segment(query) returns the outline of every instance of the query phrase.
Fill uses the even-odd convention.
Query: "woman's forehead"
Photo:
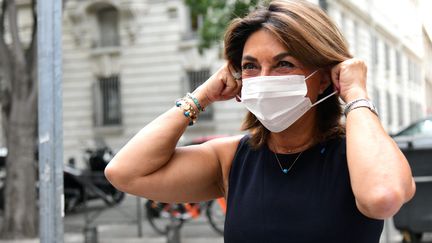
[[[288,48],[282,43],[279,40],[275,35],[266,30],[262,29],[251,34],[245,43],[243,50],[243,57],[249,56],[254,57],[257,55],[263,56],[262,55],[274,57],[278,55],[284,55],[289,54]]]

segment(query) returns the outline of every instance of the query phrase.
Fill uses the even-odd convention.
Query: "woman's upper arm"
[[[131,181],[128,187],[128,193],[134,194],[158,201],[167,202],[196,202],[224,196],[224,179],[226,176],[226,170],[229,166],[234,156],[240,137],[227,137],[223,138],[215,139],[199,145],[194,145],[176,148],[175,152],[169,161],[160,169],[146,176],[136,178]]]

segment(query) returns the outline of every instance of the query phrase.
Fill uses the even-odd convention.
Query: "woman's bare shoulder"
[[[228,190],[228,178],[232,163],[240,141],[245,135],[238,135],[232,136],[219,138],[209,141],[208,145],[212,147],[217,155],[221,167],[223,182],[223,187],[225,195]]]
[[[227,159],[223,157],[227,157],[232,159],[236,151],[240,141],[245,135],[238,135],[234,136],[230,136],[213,139],[205,143],[209,146],[215,151],[220,160]]]

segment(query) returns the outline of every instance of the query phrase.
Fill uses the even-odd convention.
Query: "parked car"
[[[412,124],[393,136],[394,139],[408,160],[410,164],[416,184],[416,193],[413,199],[402,207],[400,211],[394,216],[394,222],[395,226],[403,235],[403,242],[420,242],[424,232],[432,232],[432,117],[427,117]]]
[[[424,148],[428,148],[432,147],[432,116],[420,120],[413,123],[406,128],[397,133],[393,136],[399,147],[403,150],[411,149],[415,148],[417,149]]]

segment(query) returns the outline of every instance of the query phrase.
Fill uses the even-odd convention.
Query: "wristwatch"
[[[378,112],[375,106],[370,100],[361,98],[363,99],[357,99],[352,101],[345,105],[344,111],[344,115],[347,116],[347,115],[351,110],[362,107],[365,107],[371,110],[375,115],[379,116],[378,113]]]

